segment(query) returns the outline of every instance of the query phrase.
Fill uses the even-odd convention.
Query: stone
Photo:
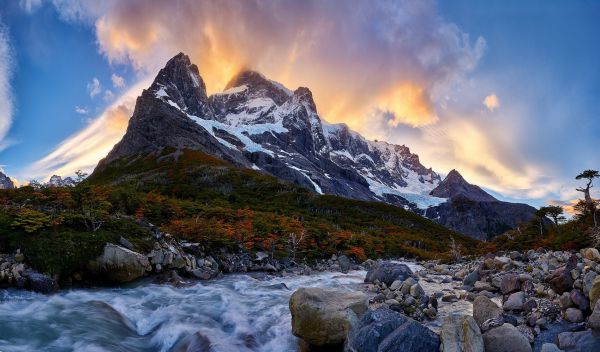
[[[600,351],[600,337],[594,335],[591,329],[586,331],[574,332],[563,332],[558,335],[558,347],[562,350],[566,352],[585,352]]]
[[[369,311],[365,314],[357,326],[354,327],[348,335],[348,338],[344,347],[344,352],[404,352],[408,351],[431,352],[439,352],[440,348],[440,340],[438,335],[416,321],[391,310],[386,308],[377,308],[379,309]]]
[[[589,294],[590,305],[591,307],[595,307],[596,303],[600,298],[600,276],[596,276],[593,281],[590,289]]]
[[[567,308],[563,315],[565,319],[566,320],[573,323],[578,323],[583,321],[584,317],[582,311],[576,308]]]
[[[45,294],[49,294],[58,291],[59,287],[57,282],[49,276],[35,272],[27,273],[27,282],[25,287],[30,290],[36,292]]]
[[[523,310],[523,306],[525,302],[526,298],[526,296],[524,292],[517,292],[510,295],[503,305],[503,309],[506,311],[519,311]]]
[[[340,266],[340,270],[345,273],[352,269],[352,263],[349,258],[345,255],[340,255],[338,258],[338,262]]]
[[[475,270],[467,275],[464,279],[463,281],[463,285],[468,286],[473,286],[480,278],[479,273]]]
[[[501,326],[494,328],[483,334],[484,345],[485,347],[485,352],[531,352],[532,350],[530,343],[527,339],[517,328],[510,324],[505,323]]]
[[[569,291],[573,288],[574,281],[572,277],[571,272],[576,266],[577,259],[573,254],[569,259],[567,264],[553,271],[546,279],[546,280],[550,285],[553,291],[559,294]]]
[[[588,321],[588,326],[595,331],[599,333],[600,333],[600,300],[598,300],[595,306],[591,315],[589,316]]]
[[[588,271],[583,277],[583,290],[584,294],[589,296],[589,292],[591,289],[594,280],[598,275],[596,272],[592,271]]]
[[[600,252],[595,248],[584,248],[586,249],[582,249],[580,252],[585,259],[591,260],[596,262],[600,262]]]
[[[102,254],[96,260],[89,263],[88,267],[92,273],[102,275],[106,277],[110,281],[121,283],[129,282],[144,276],[146,272],[151,270],[151,266],[146,256],[123,247],[110,243],[106,243]]]
[[[442,323],[440,334],[441,345],[440,348],[440,352],[484,352],[484,347],[483,338],[479,327],[473,318],[473,317],[466,315],[456,315],[452,314],[445,317]]]
[[[532,298],[533,299],[528,299],[523,305],[523,311],[526,313],[528,313],[535,309],[538,306],[536,300]]]
[[[513,273],[509,273],[502,276],[500,288],[501,292],[506,295],[507,294],[519,291],[521,288],[521,283],[520,283],[518,274]]]
[[[124,247],[130,250],[134,250],[134,246],[132,243],[122,236],[119,239],[119,244]]]
[[[365,283],[373,283],[377,280],[389,286],[396,280],[405,280],[410,277],[413,277],[413,273],[407,265],[399,263],[385,262],[378,262],[368,271],[365,279]]]
[[[315,346],[339,345],[343,343],[349,331],[356,325],[367,310],[367,296],[361,292],[349,292],[340,290],[309,287],[296,290],[290,297],[289,306],[292,318],[292,333],[296,336],[301,338],[309,344]]]
[[[561,352],[561,350],[555,344],[551,343],[544,343],[541,348],[540,351],[541,352]]]
[[[473,316],[475,320],[480,327],[486,320],[495,318],[501,316],[503,313],[502,309],[495,303],[487,297],[483,296],[479,296],[474,299],[473,305]]]
[[[269,256],[267,253],[266,253],[262,251],[257,251],[255,255],[256,257],[256,261],[262,261],[270,257]]]
[[[564,292],[559,298],[559,300],[561,307],[563,310],[574,306],[574,304],[571,299],[570,294],[569,292]]]
[[[400,280],[396,280],[390,285],[389,289],[393,291],[395,291],[399,289],[402,285],[403,282]]]
[[[203,268],[198,268],[193,270],[192,269],[191,273],[194,277],[203,280],[207,280],[211,278],[213,276],[211,272],[210,271]]]
[[[418,298],[425,294],[424,290],[423,289],[420,284],[419,285],[418,283],[410,287],[410,295],[416,298]]]
[[[582,292],[578,289],[575,289],[571,291],[569,295],[571,300],[575,306],[584,312],[588,312],[590,309],[590,303],[589,301]]]
[[[496,289],[490,283],[483,281],[476,281],[474,285],[474,289],[477,291],[495,291]]]

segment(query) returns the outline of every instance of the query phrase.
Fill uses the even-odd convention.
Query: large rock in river
[[[344,350],[346,352],[404,352],[408,351],[431,352],[439,352],[440,344],[439,336],[424,326],[409,318],[387,308],[380,308],[368,312],[364,315],[360,322],[348,335]]]
[[[150,264],[146,256],[128,249],[111,243],[107,243],[102,254],[94,261],[90,262],[88,266],[91,272],[95,274],[104,276],[110,281],[121,283],[130,282],[143,276],[146,272],[151,270]]]
[[[484,344],[480,329],[472,316],[466,315],[449,314],[443,321],[440,334],[441,342],[440,352],[484,352]]]
[[[407,265],[399,263],[387,262],[379,262],[374,265],[369,270],[364,281],[367,283],[372,283],[377,280],[389,286],[395,281],[399,280],[403,281],[410,277],[413,277],[413,273]]]
[[[289,307],[292,317],[292,333],[296,336],[301,338],[311,345],[315,346],[338,345],[343,343],[352,327],[357,324],[367,309],[367,296],[361,292],[351,292],[333,289],[309,288],[300,288],[293,293],[289,302]]]

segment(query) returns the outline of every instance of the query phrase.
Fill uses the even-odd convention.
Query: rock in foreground
[[[365,314],[358,325],[349,333],[344,350],[346,352],[403,352],[408,351],[431,352],[439,352],[440,340],[436,334],[424,326],[413,320],[389,309],[385,308],[380,308],[376,310],[372,310]]]
[[[484,344],[480,329],[479,328],[473,317],[466,315],[455,315],[453,314],[446,317],[443,322],[440,333],[441,345],[440,351],[445,352],[484,352]]]
[[[289,305],[292,317],[292,333],[296,336],[301,338],[309,344],[315,346],[338,345],[342,344],[351,328],[357,324],[367,309],[367,296],[361,292],[350,292],[332,289],[310,288],[300,288],[291,295]]]

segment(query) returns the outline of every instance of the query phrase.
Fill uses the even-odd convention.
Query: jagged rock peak
[[[235,90],[236,91],[243,91],[235,88],[246,88],[250,93],[250,97],[255,98],[260,97],[272,99],[277,105],[282,105],[292,94],[292,92],[281,84],[277,82],[267,79],[265,76],[258,72],[250,70],[243,70],[233,77],[226,85],[224,92]]]
[[[13,181],[8,176],[4,174],[2,170],[0,168],[0,189],[14,189],[15,187],[15,185]]]
[[[456,199],[460,198],[474,201],[489,202],[497,201],[498,200],[477,186],[467,182],[457,170],[453,169],[448,174],[438,186],[430,192],[430,195],[438,197]]]

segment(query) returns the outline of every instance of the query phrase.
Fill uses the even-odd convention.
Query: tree
[[[562,222],[566,220],[566,219],[562,214],[564,213],[564,209],[560,206],[553,205],[545,207],[547,215],[548,216],[552,219],[556,226],[558,231],[560,231],[558,225]]]
[[[294,232],[290,233],[289,232],[288,243],[288,251],[290,258],[292,262],[295,262],[296,254],[300,245],[304,239],[305,235],[305,231],[302,231],[298,234]]]
[[[535,217],[538,219],[540,232],[540,236],[543,236],[543,231],[544,227],[543,224],[549,211],[548,207],[544,206],[535,211]]]
[[[600,177],[600,173],[596,170],[586,170],[576,176],[576,180],[586,179],[587,183],[585,187],[576,188],[577,191],[584,193],[584,201],[588,210],[592,215],[594,223],[594,228],[598,227],[597,223],[596,212],[597,206],[596,208],[596,203],[590,194],[590,190],[593,186],[593,179]]]

